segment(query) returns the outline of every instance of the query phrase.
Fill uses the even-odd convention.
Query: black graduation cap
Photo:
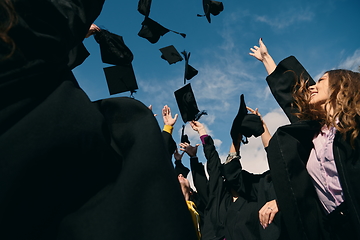
[[[193,93],[190,83],[179,89],[174,92],[178,107],[181,115],[184,122],[185,123],[189,121],[195,120],[195,121],[199,120],[202,115],[207,115],[206,111],[204,111],[200,112],[197,106],[194,94]]]
[[[181,139],[181,143],[183,143],[188,142],[186,143],[190,144],[190,142],[187,135],[185,133],[184,135],[185,125],[182,125],[182,130]]]
[[[162,36],[169,32],[169,31],[179,34],[185,38],[186,36],[186,34],[177,32],[166,28],[161,25],[148,17],[145,17],[144,21],[142,23],[142,27],[140,31],[138,33],[139,36],[142,37],[146,39],[151,43],[156,43],[160,38]]]
[[[237,144],[238,138],[240,133],[246,137],[250,137],[253,135],[256,137],[260,136],[264,131],[263,125],[260,117],[254,114],[249,114],[248,115],[243,93],[242,95],[241,93],[240,100],[240,104],[238,112],[233,122],[230,133],[233,142]],[[247,139],[243,143],[247,143]]]
[[[192,78],[199,73],[198,72],[198,71],[190,65],[188,64],[190,55],[190,51],[188,54],[186,51],[181,52],[183,55],[185,59],[185,69],[184,80],[184,84],[186,84],[186,80],[190,80]]]
[[[224,7],[223,8],[223,3],[218,1],[207,0],[203,0],[203,5],[204,13],[206,14],[202,15],[198,14],[197,16],[201,17],[205,15],[209,23],[211,23],[210,13],[211,14],[215,16],[219,14],[219,13],[223,11]]]
[[[150,9],[152,0],[139,0],[138,5],[138,11],[145,16],[148,17],[150,13]]]
[[[103,62],[106,63],[116,65],[126,65],[131,63],[133,59],[133,55],[129,48],[125,44],[122,36],[112,33],[102,28],[101,31],[94,33],[94,37],[96,41],[100,46],[101,56]]]
[[[111,95],[123,92],[130,91],[132,95],[132,93],[137,92],[134,90],[138,89],[138,88],[137,84],[132,65],[128,63],[128,65],[117,66],[113,66],[104,68],[104,72],[106,77],[106,81],[107,81],[110,94]]]
[[[169,64],[171,64],[175,63],[179,61],[182,61],[183,59],[179,53],[173,45],[172,45],[159,49],[162,53],[161,58],[167,61],[168,61]]]

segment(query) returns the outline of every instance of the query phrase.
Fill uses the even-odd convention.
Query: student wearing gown
[[[239,156],[233,157],[225,164],[221,164],[221,162],[211,137],[207,135],[203,125],[196,121],[192,121],[191,125],[193,129],[198,132],[203,143],[204,153],[207,160],[207,169],[209,174],[208,189],[208,201],[204,213],[204,221],[202,229],[202,239],[228,239],[232,240],[239,239],[280,239],[281,231],[279,227],[280,216],[275,216],[275,220],[264,229],[260,224],[259,219],[259,210],[268,203],[276,198],[268,171],[261,174],[252,174],[242,169],[241,165],[239,161]],[[182,143],[181,146],[186,152],[191,146],[186,143]],[[229,152],[236,152],[233,144]]]
[[[82,42],[90,26],[100,13],[104,1],[99,0],[73,1],[25,0],[13,1],[5,0],[0,3],[1,11],[0,74],[0,239],[133,239],[196,239],[191,220],[170,162],[164,150],[165,144],[158,125],[150,110],[139,101],[127,98],[116,98],[101,100],[93,104],[79,86],[68,66],[70,51]],[[13,15],[17,14],[13,21],[8,21]]]
[[[268,158],[279,207],[284,219],[285,225],[291,239],[360,239],[360,208],[359,171],[360,164],[359,153],[360,145],[359,136],[352,138],[351,133],[359,129],[358,118],[359,99],[356,92],[360,83],[360,74],[346,70],[335,70],[329,71],[315,84],[304,68],[295,57],[291,56],[281,61],[277,66],[269,54],[266,47],[260,38],[259,45],[251,49],[251,55],[263,62],[269,75],[266,79],[271,91],[278,103],[290,120],[291,124],[280,127],[271,139],[268,149]],[[310,99],[294,105],[294,86],[299,86],[295,92],[303,91],[301,95]],[[349,129],[349,122],[345,115],[358,111],[351,118],[357,122]],[[343,115],[340,106],[348,107],[347,114]],[[309,106],[310,113],[304,118],[305,106]],[[335,112],[337,117],[332,117]],[[313,116],[319,116],[318,120]],[[318,97],[322,97],[321,102]]]

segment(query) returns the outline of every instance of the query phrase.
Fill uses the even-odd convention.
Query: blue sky
[[[258,44],[258,40],[261,36],[276,63],[291,55],[295,55],[315,80],[327,69],[342,68],[359,71],[360,59],[360,0],[314,0],[247,1],[223,0],[224,11],[217,16],[212,16],[212,21],[210,25],[205,18],[195,16],[203,13],[202,0],[185,0],[179,1],[153,0],[149,17],[170,29],[188,34],[186,38],[170,32],[163,36],[157,43],[153,44],[138,36],[144,16],[137,11],[138,0],[116,1],[108,0],[95,24],[123,37],[126,44],[134,54],[133,66],[139,88],[133,97],[147,105],[152,105],[161,128],[163,124],[161,114],[161,110],[164,105],[170,106],[173,114],[179,113],[173,92],[183,86],[184,61],[169,65],[161,56],[159,49],[173,44],[179,52],[185,50],[192,53],[189,63],[200,72],[190,81],[200,110],[206,110],[209,114],[200,119],[214,139],[220,156],[225,159],[231,142],[229,133],[232,122],[238,110],[240,94],[244,94],[247,106],[259,109],[272,134],[278,127],[288,122],[274,100],[265,82],[266,72],[261,62],[248,55],[249,49]],[[98,45],[91,36],[83,42],[91,54],[85,62],[73,71],[80,84],[91,100],[131,95],[128,92],[110,96],[107,87],[102,68],[109,66],[101,62]],[[242,147],[241,151],[243,167],[251,172],[260,173],[267,169],[266,156],[259,139],[250,138],[248,145]],[[198,136],[187,123],[186,130],[192,145],[200,142]],[[179,116],[173,135],[175,140],[179,140],[183,122]],[[200,146],[198,152],[201,161],[205,162]],[[184,164],[188,166],[188,157],[184,156]]]

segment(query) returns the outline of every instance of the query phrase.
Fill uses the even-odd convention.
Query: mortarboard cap
[[[165,60],[170,64],[172,64],[178,62],[178,61],[182,61],[183,59],[179,53],[173,45],[172,45],[159,49],[162,53],[161,58]]]
[[[198,16],[203,17],[201,16],[206,16],[207,19],[210,24],[211,22],[210,14],[211,14],[215,16],[219,14],[219,13],[223,11],[224,7],[223,8],[223,3],[218,1],[207,0],[203,0],[203,5],[204,13],[206,14],[202,15],[198,14]]]
[[[148,17],[150,13],[150,9],[152,0],[139,0],[138,5],[138,11],[145,16]]]
[[[190,65],[188,64],[190,56],[190,52],[188,53],[185,51],[181,52],[183,55],[185,59],[185,69],[184,80],[184,84],[186,84],[186,80],[190,80],[192,78],[199,73],[198,72],[198,71]]]
[[[132,65],[128,64],[129,65],[117,66],[113,66],[104,68],[104,72],[106,77],[106,81],[107,81],[110,94],[111,95],[123,92],[130,91],[132,94],[138,88],[137,84]]]
[[[254,114],[249,114],[248,115],[243,93],[242,95],[241,93],[240,100],[240,104],[238,112],[233,122],[230,133],[232,139],[235,144],[238,140],[238,138],[240,133],[246,137],[250,137],[253,135],[256,137],[260,136],[264,131],[263,125],[260,117]],[[247,141],[243,142],[247,144]]]
[[[188,80],[192,79],[192,78],[198,74],[198,70],[197,70],[190,65],[188,64],[186,65],[185,74],[185,79]]]
[[[260,116],[253,114],[246,114],[244,118],[241,125],[241,132],[245,137],[249,137],[253,136],[257,137],[261,135],[264,131],[263,124],[261,119]]]
[[[217,15],[224,10],[223,3],[218,1],[210,1],[210,5],[209,10],[211,14],[215,16]]]
[[[129,48],[125,44],[123,40],[122,36],[117,35],[106,30],[102,29],[101,31],[95,33],[94,37],[96,41],[100,46],[101,57],[103,62],[106,63],[116,65],[126,65],[131,63],[133,59],[133,55]]]
[[[142,23],[142,27],[140,31],[138,32],[138,36],[142,37],[146,39],[151,43],[156,43],[160,38],[162,36],[169,32],[169,31],[179,34],[185,38],[186,36],[186,34],[177,32],[166,28],[161,25],[153,20],[147,17],[146,16],[144,20]]]
[[[205,111],[200,112],[197,106],[194,94],[191,87],[190,83],[179,89],[174,92],[178,107],[183,120],[185,123],[189,121],[196,120],[198,120],[202,115],[207,114]]]

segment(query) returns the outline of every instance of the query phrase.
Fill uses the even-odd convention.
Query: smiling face
[[[329,98],[330,94],[329,83],[329,77],[328,73],[325,73],[318,81],[316,84],[309,87],[310,94],[311,94],[309,103],[312,104],[319,106],[324,107],[324,106],[326,102]]]

